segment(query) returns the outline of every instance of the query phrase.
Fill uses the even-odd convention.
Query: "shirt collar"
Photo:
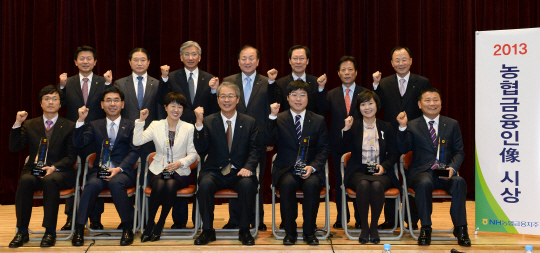
[[[59,116],[58,112],[55,117],[52,119],[47,119],[43,113],[43,118],[44,122],[48,121],[49,120],[53,121],[53,125],[55,124]]]
[[[222,114],[224,113],[220,112],[220,113],[224,123],[226,123],[227,120],[231,120],[231,123],[235,123],[236,121],[237,115],[237,111],[235,111],[235,114],[229,119]]]
[[[114,121],[115,125],[118,126],[119,126],[121,120],[121,116],[120,116],[115,120]],[[106,117],[107,125],[107,129],[109,129],[111,124],[113,121],[110,120],[110,119]]]
[[[251,76],[249,76],[252,82],[254,82],[256,74],[257,74],[256,70]],[[248,77],[243,71],[242,74],[242,80],[243,80],[247,79],[245,78]]]
[[[86,77],[84,77],[80,72],[79,75],[80,80],[81,84],[83,82],[83,78],[88,78],[90,82],[92,80],[93,76],[93,71],[91,74]]]
[[[184,68],[186,75],[186,76],[189,80],[190,73],[193,73],[193,79],[197,79],[199,72],[198,66],[194,71],[193,69],[193,72],[190,71],[186,68]]]
[[[435,121],[434,125],[438,125],[439,123],[440,113],[435,119],[431,119],[427,117],[424,114],[423,116],[426,121],[428,124],[428,126],[430,121]]]
[[[137,73],[132,72],[133,79],[138,82],[137,76],[138,77],[140,76],[136,74]],[[147,72],[146,72],[141,76],[143,77],[143,81],[147,80]]]
[[[293,78],[293,81],[298,80],[296,79],[301,78],[305,83],[306,81],[306,73],[304,72],[302,76],[299,77],[297,76],[293,73],[291,73]]]
[[[343,90],[345,93],[346,89],[351,89],[349,90],[354,91],[356,86],[356,84],[354,83],[348,88],[343,84],[342,85]]]
[[[293,119],[298,115],[302,116],[301,117],[301,119],[304,119],[305,118],[306,110],[304,109],[300,114],[296,114],[293,110],[290,110],[291,113],[293,117]]]
[[[402,78],[396,73],[396,76],[399,84],[399,80],[401,79],[405,79],[406,80],[406,84],[408,84],[411,72],[409,71],[406,76]]]

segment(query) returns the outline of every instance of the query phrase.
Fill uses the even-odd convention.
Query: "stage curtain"
[[[78,72],[73,62],[73,52],[78,45],[90,45],[98,50],[98,62],[94,73],[101,75],[111,69],[115,79],[129,75],[128,54],[133,47],[144,47],[151,53],[150,76],[160,77],[159,65],[167,64],[174,70],[182,67],[179,57],[179,48],[183,41],[194,40],[202,46],[202,57],[199,68],[222,78],[240,71],[237,62],[237,51],[242,45],[251,44],[262,52],[258,72],[264,75],[270,68],[277,68],[280,77],[290,73],[287,54],[288,48],[296,44],[308,45],[312,53],[307,72],[316,76],[326,73],[328,77],[327,89],[340,86],[336,65],[339,58],[345,55],[353,55],[359,62],[356,84],[372,89],[372,72],[379,71],[386,76],[394,73],[390,63],[390,50],[399,44],[411,48],[413,61],[412,72],[429,78],[433,86],[442,90],[443,114],[460,121],[466,156],[459,174],[467,180],[469,198],[474,196],[474,186],[475,31],[537,27],[540,22],[540,7],[538,1],[530,0],[513,1],[427,0],[382,0],[378,1],[328,0],[191,0],[163,1],[103,0],[83,1],[61,0],[1,0],[0,41],[1,80],[0,101],[0,194],[1,204],[13,204],[18,180],[27,152],[11,153],[8,148],[9,134],[18,110],[28,111],[30,119],[42,115],[37,95],[42,86],[58,83],[58,76],[66,71],[70,77]],[[265,199],[269,203],[270,168],[268,164],[263,187],[267,189]],[[336,189],[331,168],[330,179],[332,189]]]

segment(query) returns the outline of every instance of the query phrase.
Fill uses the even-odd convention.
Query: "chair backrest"
[[[349,153],[345,153],[342,157],[343,163],[345,168],[347,165],[347,163],[351,156],[351,152],[347,152]]]
[[[403,159],[404,165],[404,166],[407,170],[409,166],[412,162],[413,156],[413,152],[411,151],[406,154],[405,154]]]

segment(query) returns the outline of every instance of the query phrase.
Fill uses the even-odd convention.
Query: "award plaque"
[[[103,141],[102,145],[101,154],[98,173],[97,172],[97,177],[101,179],[105,179],[106,177],[111,175],[111,172],[108,172],[108,171],[110,167],[110,154],[112,150],[111,147],[110,138],[109,140],[108,138]]]
[[[48,143],[46,138],[41,138],[37,156],[36,157],[35,166],[32,170],[32,175],[33,175],[37,177],[42,177],[46,175],[47,171],[41,169],[45,166],[45,162],[48,149],[47,148]]]
[[[445,144],[445,140],[439,140],[438,147],[438,152],[440,149],[440,159],[436,159],[432,167],[433,171],[433,177],[437,178],[440,177],[449,177],[450,175],[450,171],[446,170],[447,166],[444,162]]]
[[[368,175],[372,175],[379,172],[379,169],[377,168],[377,164],[375,161],[373,153],[373,146],[371,146],[370,159],[367,164],[367,169],[366,174]],[[373,141],[370,142],[373,144]]]
[[[296,162],[294,166],[294,175],[300,176],[307,173],[307,171],[303,169],[307,166],[305,159],[307,158],[310,136],[306,137],[301,141],[299,150]]]
[[[163,169],[161,178],[165,180],[167,180],[173,178],[175,172],[171,172],[166,169],[167,165],[173,162],[173,158],[171,148],[169,142],[170,141],[166,141],[164,151],[164,156],[166,153],[166,158],[167,162],[165,163],[164,161],[163,165]]]

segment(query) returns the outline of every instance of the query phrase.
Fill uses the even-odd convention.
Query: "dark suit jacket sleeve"
[[[265,135],[264,142],[265,140],[265,145],[270,146],[272,146],[276,144],[278,137],[279,139],[277,123],[277,118],[273,120],[269,119],[268,119],[266,124]]]
[[[77,148],[81,148],[90,144],[94,142],[94,127],[90,124],[84,124],[84,125],[80,127],[73,130],[73,146]]]
[[[452,142],[453,146],[452,151],[452,157],[450,162],[447,167],[451,167],[457,172],[458,171],[464,158],[465,152],[464,154],[463,147],[462,136],[460,130],[459,124],[456,122],[454,125],[452,132]]]
[[[197,153],[201,154],[206,153],[207,149],[208,149],[209,133],[207,132],[208,128],[208,124],[207,119],[206,117],[203,121],[203,128],[199,131],[198,132],[197,127],[195,124],[194,143],[195,148],[197,152]]]
[[[157,102],[162,105],[163,105],[163,103],[165,95],[172,91],[171,84],[171,77],[169,72],[168,81],[166,82],[165,83],[160,75],[159,80],[159,82],[157,94]]]
[[[76,149],[73,145],[73,132],[74,124],[72,124],[70,130],[69,128],[69,132],[63,141],[64,141],[63,146],[57,146],[57,148],[64,148],[66,151],[66,156],[54,163],[54,165],[58,170],[63,171],[69,170],[73,169],[73,164],[75,164],[77,160],[77,155],[78,149]]]
[[[377,95],[381,101],[381,108],[383,108],[385,104],[385,99],[384,92],[382,87],[382,83],[380,81],[378,86],[376,90],[375,88],[374,91]]]
[[[325,120],[323,119],[321,123],[317,133],[318,137],[317,147],[316,150],[317,154],[314,159],[310,162],[309,161],[309,166],[311,166],[317,170],[316,172],[319,172],[324,171],[324,167],[328,158],[329,154],[329,142],[327,129]]]
[[[279,99],[278,98],[279,93],[278,90],[279,88],[277,84],[277,80],[275,80],[272,84],[268,83],[267,93],[269,104],[277,103]]]
[[[130,138],[129,139],[129,149],[126,156],[118,167],[123,168],[121,169],[125,172],[129,171],[134,170],[133,166],[137,161],[139,157],[138,151],[139,147],[133,145],[133,127],[131,127],[129,133]]]
[[[26,124],[24,123],[23,122],[22,126],[11,130],[9,143],[9,147],[10,151],[15,152],[17,152],[23,149],[27,144],[27,136],[26,131],[27,133]]]
[[[355,137],[353,129],[355,129],[354,124],[358,124],[356,120],[353,123],[353,126],[347,131],[342,131],[343,134],[340,133],[338,136],[338,140],[336,142],[335,148],[337,153],[341,153],[342,154],[346,153],[347,150],[350,150],[349,145],[354,144],[351,140],[354,140]]]
[[[256,125],[254,121],[251,128],[249,131],[249,145],[250,147],[249,156],[244,166],[245,169],[250,170],[255,176],[257,166],[260,156],[261,151],[260,150],[260,144],[257,137],[258,131],[257,125]]]
[[[413,135],[410,131],[410,125],[408,122],[407,127],[407,129],[403,131],[398,131],[397,139],[397,143],[398,149],[401,154],[405,154],[411,151],[412,151],[413,139]]]
[[[394,175],[393,170],[392,170],[394,166],[397,162],[399,162],[400,155],[397,144],[397,139],[390,123],[387,123],[384,134],[385,135],[386,147],[386,159],[381,165],[385,169],[386,173],[390,175]]]

